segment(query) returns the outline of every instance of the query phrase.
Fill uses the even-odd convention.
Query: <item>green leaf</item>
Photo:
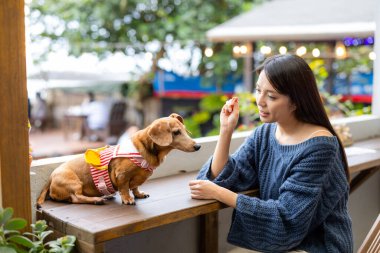
[[[0,252],[3,253],[17,253],[17,252],[14,248],[6,246],[0,246]]]
[[[4,209],[3,209],[1,217],[0,224],[3,225],[7,223],[10,218],[11,220],[11,218],[13,214],[13,208],[6,208]]]
[[[62,239],[62,244],[70,245],[74,245],[76,240],[76,237],[72,235],[68,235],[60,238],[59,239],[63,238]]]
[[[6,236],[10,236],[15,234],[19,234],[21,233],[17,230],[5,230],[4,233]]]
[[[18,244],[24,246],[28,248],[33,248],[34,246],[33,242],[29,239],[26,237],[20,235],[17,235],[10,237],[9,240]]]
[[[22,234],[25,235],[33,237],[31,238],[38,239],[38,236],[34,234],[29,232],[26,232]]]
[[[50,230],[49,231],[45,231],[41,233],[41,240],[43,240],[49,235],[54,232]]]
[[[7,230],[19,230],[25,228],[25,227],[27,224],[26,220],[21,218],[16,218],[9,220],[4,226],[4,228]]]
[[[43,232],[44,231],[45,231],[48,226],[46,225],[46,221],[44,220],[38,220],[36,223],[31,225],[31,228],[32,226],[34,232],[39,233]]]

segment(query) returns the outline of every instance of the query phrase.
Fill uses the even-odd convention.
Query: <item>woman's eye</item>
[[[177,130],[172,133],[175,135],[180,135],[181,133],[181,131],[179,130]]]
[[[268,96],[269,99],[273,100],[277,99],[276,98],[272,96]]]

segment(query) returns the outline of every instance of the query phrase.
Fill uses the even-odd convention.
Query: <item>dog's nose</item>
[[[201,148],[201,145],[199,144],[195,144],[194,146],[194,150],[197,151]]]

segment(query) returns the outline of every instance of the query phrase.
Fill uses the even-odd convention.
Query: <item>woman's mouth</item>
[[[262,111],[259,111],[259,115],[262,117],[268,117],[269,115],[270,114]]]

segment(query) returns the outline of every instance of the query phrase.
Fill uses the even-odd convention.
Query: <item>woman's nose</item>
[[[263,106],[265,105],[265,102],[262,95],[256,92],[256,101],[258,105]]]

